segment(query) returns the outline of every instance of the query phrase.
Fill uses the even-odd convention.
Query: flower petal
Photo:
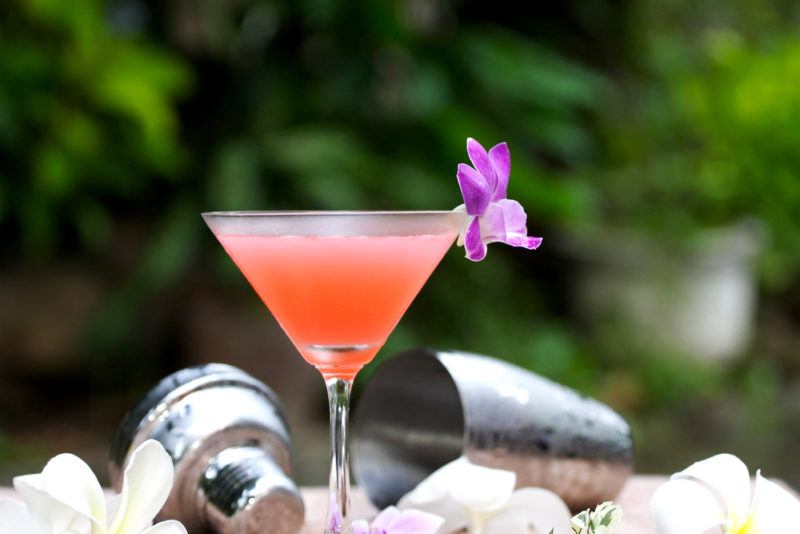
[[[468,138],[466,147],[468,155],[475,169],[483,176],[488,187],[489,193],[493,193],[497,185],[497,179],[494,168],[486,151],[482,145],[476,140],[472,138]]]
[[[42,490],[54,498],[91,520],[94,524],[105,526],[107,521],[105,497],[101,486],[91,469],[84,461],[72,454],[60,454],[49,461],[45,466],[41,474]]]
[[[487,208],[485,214],[481,219],[481,233],[484,243],[501,242],[513,246],[534,249],[539,248],[543,238],[528,236],[526,226],[527,216],[522,206],[516,200],[503,199],[497,202],[492,202]]]
[[[507,233],[516,233],[527,234],[527,215],[522,206],[518,201],[507,199],[502,199],[495,203],[501,209]]]
[[[493,512],[503,507],[509,500],[513,492],[516,481],[516,476],[514,472],[475,466],[476,468],[465,482],[452,488],[451,495],[454,500],[469,509],[480,512]]]
[[[464,220],[457,239],[457,246],[463,246],[466,232],[467,229],[472,222],[472,220],[476,217],[472,216],[465,215]],[[462,204],[453,209],[454,212],[462,212],[466,215],[466,208],[464,204]]]
[[[390,506],[385,509],[378,514],[372,523],[372,528],[377,529],[382,529],[387,530],[389,526],[394,519],[401,514],[400,510],[394,506]]]
[[[487,251],[486,245],[481,236],[480,223],[480,218],[476,217],[469,225],[466,230],[464,241],[466,257],[472,261],[480,261],[485,258]]]
[[[440,532],[448,533],[462,529],[469,525],[469,517],[465,508],[450,497],[450,488],[456,484],[463,483],[462,475],[464,470],[470,465],[468,460],[463,456],[456,460],[445,465],[433,473],[410,492],[401,498],[397,505],[401,509],[417,509],[434,514],[444,519]]]
[[[786,490],[777,484],[761,476],[760,471],[756,476],[756,484],[750,516],[743,531],[758,533],[772,533],[789,532],[795,530],[800,513],[800,501]]]
[[[507,197],[507,190],[510,173],[511,162],[510,161],[510,152],[505,141],[494,146],[488,153],[488,157],[495,173],[497,179],[491,200],[496,201]]]
[[[152,440],[147,440],[134,451],[125,470],[120,500],[119,509],[109,530],[109,534],[139,534],[153,519],[163,506],[170,492],[173,482],[174,470],[171,458],[159,442]]]
[[[41,533],[46,534],[61,533],[77,527],[87,529],[89,524],[90,520],[69,506],[53,497],[42,489],[42,477],[40,473],[34,475],[18,476],[13,479],[13,484],[16,490],[25,501],[31,517]]]
[[[364,519],[360,519],[353,522],[352,524],[353,534],[370,534],[370,527],[368,522]]]
[[[187,534],[187,531],[183,524],[174,520],[161,522],[149,528],[140,534]]]
[[[712,528],[719,527],[727,524],[723,508],[711,490],[701,484],[691,480],[676,478],[665,483],[656,490],[651,500],[651,518],[658,534],[701,534]]]
[[[554,534],[572,534],[570,527],[571,515],[570,510],[561,498],[551,491],[540,488],[524,488],[514,492],[505,508],[498,514],[489,519],[486,526],[485,534],[527,533],[532,531],[531,527],[535,527],[535,532],[548,533],[553,530]]]
[[[735,531],[744,523],[749,512],[751,504],[751,482],[748,469],[740,459],[730,454],[720,454],[696,463],[679,473],[673,475],[673,479],[693,479],[705,485],[721,499],[725,516],[732,521],[731,529]]]
[[[393,518],[393,519],[386,529],[386,532],[390,534],[435,534],[445,522],[444,518],[434,514],[414,509],[408,509]]]
[[[401,509],[412,509],[427,512],[441,518],[444,521],[440,527],[439,532],[448,534],[454,532],[458,532],[469,526],[469,517],[465,508],[448,496],[444,494],[440,499],[424,503],[412,504],[410,500],[401,499],[398,505]]]
[[[487,208],[483,216],[480,217],[480,233],[485,244],[496,242],[504,242],[507,234],[505,215],[502,207],[499,203],[491,202]]]
[[[37,532],[37,527],[30,516],[27,507],[22,503],[14,500],[4,499],[0,501],[0,534],[9,534],[32,533]]]
[[[483,213],[490,202],[491,196],[491,189],[484,177],[468,165],[462,163],[458,165],[457,174],[457,178],[468,215],[479,215]]]

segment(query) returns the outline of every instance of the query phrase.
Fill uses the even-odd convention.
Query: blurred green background
[[[285,400],[295,432],[301,483],[324,483],[327,460],[326,410],[321,379],[302,362],[198,216],[205,209],[450,209],[461,202],[455,179],[456,163],[466,160],[464,139],[471,135],[489,146],[506,139],[513,155],[510,194],[527,208],[530,232],[546,239],[537,253],[493,245],[486,261],[473,265],[456,248],[446,257],[377,359],[419,344],[497,355],[594,396],[620,410],[635,427],[639,472],[671,472],[714,452],[730,451],[766,473],[800,485],[800,134],[800,4],[790,0],[566,0],[537,7],[523,2],[256,0],[10,0],[0,7],[0,482],[39,469],[47,458],[66,449],[84,456],[102,476],[111,433],[127,408],[165,373],[215,359],[239,365],[272,385]]]

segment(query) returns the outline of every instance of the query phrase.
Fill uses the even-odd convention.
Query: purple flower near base
[[[468,216],[467,222],[459,237],[458,246],[464,245],[467,258],[473,261],[480,261],[486,256],[488,243],[500,242],[517,247],[523,247],[532,250],[538,248],[543,240],[539,237],[528,236],[526,226],[527,216],[523,208],[518,202],[507,198],[507,191],[510,172],[510,154],[507,143],[503,142],[496,145],[487,152],[479,142],[472,138],[467,138],[467,152],[473,166],[462,163],[458,165],[457,178],[465,204],[456,209],[464,209]]]
[[[421,511],[412,509],[401,511],[394,506],[390,506],[377,515],[371,525],[365,520],[358,520],[353,522],[353,534],[435,534],[444,522],[442,518],[436,515]]]

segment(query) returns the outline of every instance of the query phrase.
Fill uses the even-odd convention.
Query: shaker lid
[[[123,470],[132,445],[136,441],[139,434],[158,414],[187,395],[201,389],[227,384],[243,385],[264,395],[277,406],[281,405],[280,400],[272,390],[240,369],[226,364],[210,363],[180,370],[165,377],[155,386],[125,415],[114,436],[110,452],[110,467],[112,480]],[[284,425],[288,426],[281,410],[276,413],[283,421]]]

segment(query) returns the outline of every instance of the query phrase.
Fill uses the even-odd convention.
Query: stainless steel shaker
[[[430,349],[415,349],[392,357],[378,367],[362,392],[353,419],[353,468],[358,482],[379,509],[392,504],[438,468],[464,454],[474,463],[516,472],[518,487],[537,486],[554,490],[572,509],[581,509],[615,497],[632,471],[634,452],[630,429],[624,419],[607,406],[516,366],[489,357],[459,352],[440,352]]]
[[[222,534],[296,534],[304,523],[304,506],[300,492],[291,478],[291,444],[288,426],[277,396],[264,384],[237,368],[221,364],[208,364],[179,371],[163,379],[125,416],[115,435],[111,452],[110,471],[112,484],[119,492],[127,459],[139,444],[148,439],[158,440],[171,456],[175,467],[175,479],[172,491],[158,519],[179,519],[193,534],[207,529]]]

